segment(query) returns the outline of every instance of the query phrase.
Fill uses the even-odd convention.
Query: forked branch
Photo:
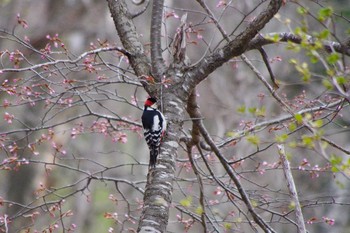
[[[195,119],[193,123],[199,131],[208,145],[218,158],[221,164],[224,168],[227,173],[236,186],[239,193],[240,193],[242,200],[245,204],[249,212],[252,216],[255,222],[266,232],[275,232],[255,211],[253,206],[239,179],[235,173],[235,172],[228,162],[221,153],[219,149],[207,131],[203,124],[202,120],[202,116],[198,108],[198,104],[196,102],[196,98],[195,93],[192,93],[190,100],[192,101],[191,105],[197,108],[195,111],[189,111],[190,116]]]

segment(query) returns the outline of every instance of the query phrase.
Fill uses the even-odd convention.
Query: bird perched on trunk
[[[144,104],[144,110],[142,116],[142,123],[144,131],[144,136],[150,151],[150,157],[149,166],[154,169],[157,159],[159,152],[161,140],[165,132],[166,128],[166,121],[164,115],[160,111],[156,109],[156,102],[157,102],[156,98],[148,97]]]

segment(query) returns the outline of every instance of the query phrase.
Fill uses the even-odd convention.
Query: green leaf
[[[248,112],[254,115],[255,115],[255,113],[257,109],[256,107],[250,107],[249,109],[248,107]]]
[[[243,113],[241,114],[245,113],[246,109],[246,106],[245,105],[241,105],[243,106],[239,106],[237,109],[237,112],[239,113]]]
[[[187,196],[186,198],[181,200],[180,203],[183,207],[190,207],[192,202],[192,196]]]
[[[232,224],[230,223],[225,222],[224,225],[225,230],[231,230],[232,228]]]
[[[273,42],[279,42],[280,39],[279,34],[275,34],[272,38]]]
[[[322,81],[323,86],[327,88],[328,90],[332,90],[333,89],[333,85],[332,84],[329,80],[325,79]]]
[[[299,52],[300,50],[300,46],[297,44],[293,43],[289,41],[287,43],[287,47],[285,47],[289,50],[291,50],[295,52]],[[296,59],[292,59],[290,60],[294,60]]]
[[[331,77],[335,76],[335,70],[333,69],[327,69],[326,71],[327,75],[331,76]]]
[[[339,76],[335,79],[337,79],[337,83],[341,85],[348,83],[347,82],[346,78],[343,76]]]
[[[232,137],[231,138],[235,137],[239,135],[237,132],[230,131],[226,133],[227,138],[228,137]]]
[[[251,205],[255,208],[258,206],[258,202],[256,200],[252,199],[251,201]]]
[[[318,120],[311,122],[311,126],[315,128],[319,128],[322,127],[323,123],[323,120],[322,119],[318,119]]]
[[[311,74],[309,70],[308,65],[306,62],[303,62],[301,65],[297,64],[295,66],[296,70],[301,74],[302,74],[303,81],[308,82],[310,80],[311,76]]]
[[[262,108],[257,108],[255,112],[255,115],[258,117],[265,117],[266,115],[266,107],[264,106],[260,107]]]
[[[291,201],[288,206],[289,210],[294,210],[296,206],[296,203],[293,201]]]
[[[314,148],[314,139],[315,141],[314,137],[306,135],[302,135],[302,144],[307,147],[310,148]]]
[[[273,42],[279,42],[280,39],[279,34],[275,34],[272,36],[268,36],[270,35],[265,36],[265,39],[271,40]]]
[[[276,142],[280,143],[284,143],[288,138],[288,134],[284,134],[280,135],[277,135],[275,138]]]
[[[316,64],[319,60],[317,56],[311,54],[310,56],[309,54],[310,58],[310,62],[314,64]]]
[[[333,153],[330,158],[330,162],[332,166],[336,166],[342,164],[343,159],[342,158],[342,157],[334,155]]]
[[[319,49],[323,49],[323,45],[321,41],[317,40],[316,40],[312,46],[312,48],[316,50]]]
[[[321,8],[318,13],[318,20],[323,21],[324,21],[331,16],[332,16],[333,12],[333,9],[331,7],[327,7],[325,8]]]
[[[304,15],[308,13],[308,9],[303,7],[299,7],[298,6],[297,11],[300,15]]]
[[[295,114],[294,117],[296,120],[298,124],[302,124],[303,120],[303,118],[301,114]]]
[[[335,173],[340,172],[340,169],[338,167],[334,166],[332,166],[331,169],[332,172]]]
[[[293,123],[293,122],[289,124],[289,129],[292,133],[295,129],[296,130],[297,127],[295,123]]]
[[[199,214],[197,215],[202,215],[204,211],[203,212],[203,207],[200,205],[196,208],[195,213]]]
[[[312,114],[308,113],[306,113],[304,117],[306,120],[311,120],[313,118]]]
[[[246,137],[247,141],[255,145],[259,145],[260,143],[260,138],[258,136],[254,135],[250,135]]]
[[[295,59],[291,59],[290,58],[289,63],[296,65],[297,64],[297,60]]]
[[[296,27],[294,30],[294,32],[295,34],[300,36],[301,35],[303,34],[302,31],[301,27]]]
[[[318,38],[321,39],[327,39],[330,34],[330,31],[327,29],[326,29],[322,31],[318,34]]]
[[[337,53],[334,53],[330,54],[328,57],[327,55],[327,60],[329,64],[335,64],[340,58],[339,54]]]

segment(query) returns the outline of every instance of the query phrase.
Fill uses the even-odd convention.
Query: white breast
[[[157,131],[160,130],[160,124],[159,126],[160,121],[158,115],[155,115],[153,120],[154,124],[153,123],[152,129],[153,131]]]

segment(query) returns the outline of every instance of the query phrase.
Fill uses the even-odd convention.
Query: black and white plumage
[[[155,167],[156,162],[159,151],[161,140],[164,133],[166,129],[166,121],[164,115],[158,110],[154,107],[151,107],[158,101],[154,98],[150,97],[145,101],[143,114],[142,115],[142,123],[144,131],[144,136],[150,151],[150,156],[149,167]]]

